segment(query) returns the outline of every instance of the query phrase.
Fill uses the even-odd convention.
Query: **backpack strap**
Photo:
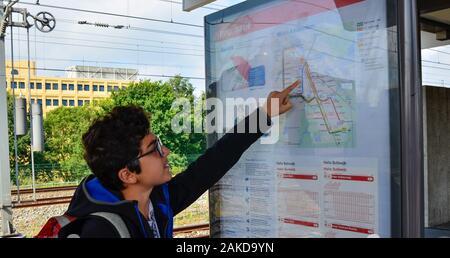
[[[69,224],[77,218],[68,215],[64,214],[65,215],[55,216],[50,218],[46,223],[41,230],[35,237],[36,238],[57,238],[60,230],[62,228]]]
[[[122,218],[118,215],[113,213],[105,212],[96,212],[89,215],[94,216],[100,217],[104,219],[105,219],[113,225],[119,234],[120,238],[129,238],[131,237],[128,229]]]

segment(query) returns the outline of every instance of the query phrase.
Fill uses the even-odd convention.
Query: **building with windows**
[[[44,114],[49,111],[62,106],[73,107],[94,104],[98,103],[98,101],[109,97],[111,92],[126,88],[131,82],[135,81],[136,77],[129,74],[137,75],[137,70],[123,69],[100,67],[96,70],[96,74],[95,78],[87,76],[79,77],[73,77],[74,73],[70,73],[70,76],[64,77],[56,77],[40,76],[36,74],[36,62],[32,61],[30,65],[30,78],[28,78],[27,64],[26,60],[14,61],[14,69],[16,72],[14,78],[14,83],[12,83],[11,68],[11,61],[6,61],[6,78],[7,90],[11,95],[14,87],[14,92],[15,96],[22,96],[28,100],[29,96],[29,90],[31,90],[32,103],[37,102],[42,104]],[[100,73],[108,73],[114,69],[115,78],[128,78],[129,80],[114,79],[108,74],[104,75]],[[125,75],[117,74],[122,71],[126,73]],[[91,66],[90,71],[95,70]],[[78,69],[79,73],[83,71]]]

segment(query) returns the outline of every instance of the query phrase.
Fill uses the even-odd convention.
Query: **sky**
[[[162,77],[156,77],[150,75],[159,75],[172,76],[178,74],[189,78],[196,90],[196,95],[200,94],[205,89],[205,67],[203,25],[204,16],[235,4],[242,2],[242,0],[219,0],[202,8],[189,12],[182,12],[181,0],[79,0],[75,1],[63,0],[39,0],[40,5],[34,5],[37,0],[20,0],[16,7],[26,8],[30,13],[34,15],[41,11],[51,12],[56,18],[56,29],[49,33],[43,33],[32,27],[30,31],[30,43],[31,59],[37,61],[37,67],[43,69],[37,71],[38,75],[44,75],[64,77],[66,68],[77,65],[100,66],[139,69],[140,79],[167,80]],[[450,87],[450,47],[446,46],[423,51],[423,83],[430,85]],[[13,32],[15,60],[27,58],[26,28],[14,28]],[[47,7],[45,5],[64,7],[127,15],[190,24],[190,26],[136,19]],[[113,25],[124,25],[124,29],[107,28],[78,24],[79,20],[91,23],[101,23]],[[6,58],[11,58],[11,50],[10,46],[11,34],[8,27],[6,41]]]
[[[162,77],[155,77],[149,75],[162,75],[171,76],[179,74],[186,77],[191,77],[190,81],[196,89],[197,96],[204,88],[205,67],[203,25],[204,16],[243,1],[235,0],[219,0],[207,6],[190,12],[182,11],[181,0],[79,0],[75,1],[61,0],[39,0],[40,5],[35,5],[36,0],[21,0],[15,7],[26,8],[33,16],[42,11],[50,12],[56,18],[56,27],[50,34],[37,31],[34,25],[30,30],[30,52],[31,60],[36,60],[37,67],[43,69],[36,72],[40,75],[64,77],[66,72],[57,70],[63,70],[70,66],[81,65],[114,67],[138,69],[142,79],[167,80]],[[13,28],[14,60],[27,58],[26,28]],[[141,17],[194,25],[192,26],[182,25],[84,12],[54,8],[47,6],[56,6]],[[117,25],[123,25],[124,29],[107,28],[78,24],[79,21]],[[7,59],[11,59],[11,33],[8,27],[5,42]]]

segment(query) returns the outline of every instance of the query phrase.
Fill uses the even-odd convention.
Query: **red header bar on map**
[[[284,218],[283,221],[284,223],[291,224],[300,225],[310,227],[318,228],[320,224],[312,222],[304,221],[297,220]]]
[[[341,230],[353,232],[365,234],[372,234],[374,233],[373,229],[369,229],[357,227],[343,225],[337,224],[332,224],[328,226],[332,227],[330,228]]]
[[[332,176],[331,174],[331,179],[338,180],[352,181],[356,181],[373,182],[374,181],[374,177],[372,176],[365,176],[349,175],[337,174],[333,174]]]
[[[215,35],[215,41],[221,41],[251,33],[260,30],[283,24],[295,20],[297,20],[325,12],[330,11],[347,6],[365,1],[366,0],[309,0],[309,2],[305,0],[306,1],[285,1],[277,5],[254,12],[239,18],[230,23],[219,25]]]
[[[284,174],[283,173],[282,178],[291,179],[308,180],[318,180],[318,176],[316,175],[310,175],[294,174]]]

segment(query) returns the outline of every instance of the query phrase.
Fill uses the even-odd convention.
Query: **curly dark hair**
[[[127,166],[128,162],[140,154],[140,145],[142,140],[150,131],[150,115],[144,111],[141,107],[133,106],[128,106],[124,107],[116,107],[102,118],[97,119],[83,136],[83,143],[85,151],[84,157],[88,165],[93,173],[104,185],[112,190],[122,190],[124,187],[118,176],[118,172]],[[141,172],[138,167],[134,172],[138,174]]]

